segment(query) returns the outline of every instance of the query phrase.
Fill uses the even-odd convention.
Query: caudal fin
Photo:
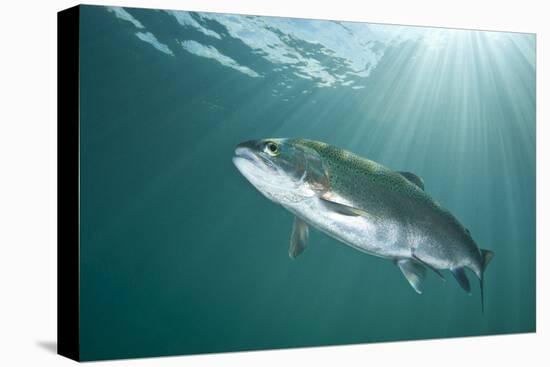
[[[479,279],[480,279],[480,283],[481,301],[482,313],[484,313],[484,289],[483,285],[484,273],[487,266],[491,260],[494,256],[494,252],[487,250],[481,249],[482,261],[483,261],[482,266],[481,273]]]

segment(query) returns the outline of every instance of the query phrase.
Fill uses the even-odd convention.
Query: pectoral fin
[[[404,259],[400,260],[397,260],[396,263],[400,269],[407,280],[416,292],[420,294],[422,293],[423,280],[425,279],[426,271],[425,267],[416,261],[409,259]]]
[[[332,201],[326,198],[320,197],[321,203],[329,210],[343,215],[350,216],[358,216],[369,217],[369,214],[365,211],[361,209],[350,206]]]
[[[290,240],[289,255],[291,258],[295,258],[303,252],[306,249],[309,233],[308,225],[301,219],[295,216]]]

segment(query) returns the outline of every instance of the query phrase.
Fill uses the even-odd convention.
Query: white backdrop
[[[1,10],[0,105],[0,262],[0,366],[44,366],[69,365],[73,362],[55,354],[56,326],[56,11],[76,4],[71,1],[17,1],[3,2]],[[107,366],[187,366],[216,365],[233,366],[330,365],[363,366],[394,365],[450,366],[494,365],[503,366],[548,365],[550,358],[548,283],[549,235],[547,214],[548,204],[548,169],[549,147],[543,143],[548,136],[548,104],[548,68],[549,11],[544,9],[544,1],[516,1],[510,4],[503,1],[439,0],[397,0],[365,1],[340,0],[331,2],[287,0],[134,0],[130,1],[94,2],[98,4],[318,18],[404,24],[529,32],[537,33],[537,308],[537,334],[469,338],[286,350],[267,352],[255,352],[103,362]]]

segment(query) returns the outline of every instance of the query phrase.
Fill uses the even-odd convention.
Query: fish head
[[[290,139],[263,139],[243,142],[236,147],[233,162],[237,168],[249,182],[265,196],[269,199],[280,204],[289,204],[299,202],[321,194],[328,190],[328,176],[320,156],[315,150]]]

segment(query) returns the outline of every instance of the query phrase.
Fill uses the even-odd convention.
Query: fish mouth
[[[256,155],[252,149],[248,147],[241,144],[239,144],[236,148],[234,154],[233,160],[234,162],[237,160],[242,159],[247,161],[251,163],[257,163],[258,159]]]

